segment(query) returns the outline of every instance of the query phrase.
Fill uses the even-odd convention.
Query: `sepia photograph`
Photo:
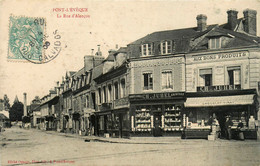
[[[0,0],[0,166],[147,166],[245,166],[260,166],[260,0],[107,0]]]

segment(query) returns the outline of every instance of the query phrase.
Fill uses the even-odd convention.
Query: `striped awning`
[[[185,103],[185,107],[207,107],[222,106],[247,105],[252,105],[254,102],[254,95],[252,94],[250,95],[245,95],[227,96],[223,96],[201,97],[197,97],[187,98],[186,102]]]

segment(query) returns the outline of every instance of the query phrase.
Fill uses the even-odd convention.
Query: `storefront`
[[[231,127],[232,133],[232,138],[236,139],[236,132],[239,121],[242,121],[244,127],[242,128],[244,135],[246,139],[256,139],[256,130],[254,122],[257,117],[257,110],[256,90],[237,90],[231,91],[225,90],[227,91],[209,92],[205,92],[187,93],[187,99],[185,103],[185,108],[183,112],[183,116],[185,117],[184,125],[185,129],[183,133],[183,138],[203,138],[207,139],[209,134],[212,130],[212,121],[214,118],[217,119],[219,128],[219,133],[218,137],[222,138],[226,137],[225,131],[225,127],[226,117],[230,117],[234,125]]]
[[[183,129],[183,117],[182,112],[185,100],[185,92],[172,92],[170,93],[159,93],[139,94],[131,95],[129,96],[130,100],[130,105],[131,127],[131,136],[180,136]]]
[[[112,137],[120,138],[125,137],[129,137],[130,127],[129,112],[129,108],[123,108],[121,109],[110,110],[108,111],[96,112],[96,117],[97,117],[96,121],[98,122],[97,126],[98,130],[98,134],[99,136]]]

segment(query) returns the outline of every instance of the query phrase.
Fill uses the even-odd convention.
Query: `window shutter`
[[[172,40],[172,53],[175,52],[175,42],[176,41]]]
[[[153,41],[152,46],[152,55],[155,55],[155,45]]]
[[[161,52],[161,43],[159,43],[158,46],[158,50],[159,54],[163,54]]]

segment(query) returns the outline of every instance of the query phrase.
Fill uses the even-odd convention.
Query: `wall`
[[[231,50],[233,51],[219,52],[212,52],[204,53],[190,54],[186,55],[186,91],[189,92],[196,92],[197,90],[197,86],[199,86],[199,70],[202,69],[208,68],[212,68],[212,74],[213,72],[212,80],[213,86],[220,85],[227,85],[228,83],[228,78],[227,67],[232,66],[240,66],[241,68],[241,85],[242,89],[247,89],[251,88],[249,82],[249,61],[250,63],[249,56],[249,52],[246,50]]]
[[[181,56],[177,57],[164,57],[149,59],[140,59],[135,61],[131,61],[131,72],[130,76],[131,80],[131,88],[130,93],[132,94],[149,93],[157,93],[167,91],[176,92],[181,91],[185,91],[185,69],[184,56]],[[163,90],[162,87],[162,80],[161,82],[162,72],[165,70],[172,70],[172,77],[173,89],[169,90]],[[144,86],[143,79],[143,73],[146,72],[152,72],[153,74],[153,90],[143,90],[143,84]]]

